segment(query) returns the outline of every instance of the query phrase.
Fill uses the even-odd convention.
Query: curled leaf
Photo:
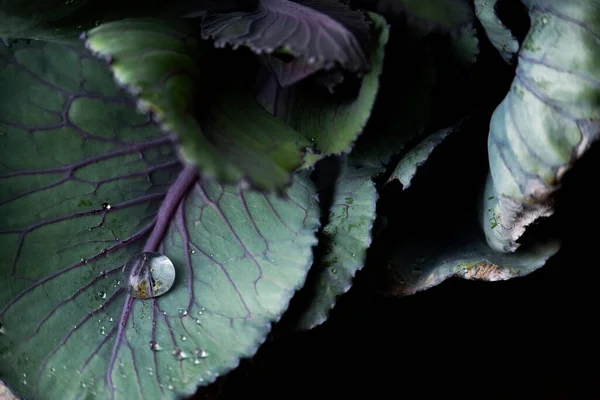
[[[519,43],[508,28],[504,25],[498,16],[495,9],[498,0],[474,0],[475,14],[481,23],[485,31],[487,36],[492,44],[498,51],[504,60],[509,63],[512,63],[515,56],[519,49]]]
[[[516,76],[507,95],[492,116],[488,145],[491,180],[482,213],[483,226],[490,246],[498,251],[511,252],[519,246],[517,242],[529,224],[541,217],[552,215],[554,208],[554,195],[565,173],[600,135],[600,44],[598,40],[600,5],[592,0],[564,1],[560,0],[540,1],[528,0],[531,28],[519,52]]]
[[[92,29],[85,37],[86,46],[95,54],[108,60],[116,80],[138,98],[138,108],[152,111],[164,130],[177,135],[180,143],[180,154],[186,162],[198,165],[203,175],[216,178],[224,182],[235,182],[245,179],[260,189],[280,189],[289,183],[290,173],[302,163],[305,148],[310,144],[302,136],[266,112],[254,98],[246,82],[229,79],[217,80],[215,88],[209,90],[207,60],[210,48],[190,35],[188,25],[152,20],[121,20]]]
[[[228,44],[234,47],[245,46],[258,54],[280,53],[303,59],[302,65],[314,65],[321,69],[330,69],[338,65],[351,72],[362,72],[369,69],[369,62],[360,43],[351,30],[342,23],[326,14],[310,7],[290,0],[260,0],[256,11],[219,14],[207,14],[202,21],[202,35],[204,39],[212,38],[216,47],[223,47]],[[346,13],[352,14],[357,13],[344,4],[330,0],[314,0],[306,2],[311,5],[329,7],[338,17]]]

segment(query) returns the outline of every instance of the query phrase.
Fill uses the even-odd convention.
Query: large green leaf
[[[517,40],[499,18],[495,9],[498,0],[474,0],[475,14],[480,21],[491,43],[499,52],[503,59],[507,62],[512,63],[513,59],[519,48],[519,44]]]
[[[551,215],[553,211],[553,194],[558,188],[565,173],[600,135],[600,43],[598,39],[600,30],[600,4],[593,0],[556,0],[540,1],[528,0],[526,4],[530,7],[531,27],[519,53],[516,76],[506,97],[493,113],[488,144],[490,169],[493,182],[492,193],[485,195],[486,203],[483,210],[484,227],[490,246],[499,251],[513,251],[519,246],[517,242],[529,224],[541,217]]]
[[[319,92],[309,85],[299,85],[292,89],[284,111],[280,109],[280,116],[292,127],[301,133],[314,144],[317,153],[308,154],[306,159],[305,166],[312,166],[316,162],[326,156],[334,154],[341,154],[350,152],[355,141],[362,132],[368,121],[379,89],[379,78],[382,71],[385,49],[388,38],[388,28],[384,18],[372,13],[370,15],[378,32],[378,45],[372,54],[371,59],[372,68],[362,79],[358,95],[350,99],[346,96]]]
[[[307,177],[297,176],[283,195],[268,195],[235,186],[221,186],[214,181],[199,179],[195,167],[180,165],[173,144],[147,116],[136,112],[135,102],[117,90],[106,67],[81,48],[38,43],[0,48],[0,91],[5,101],[0,102],[0,186],[0,288],[0,377],[22,397],[40,399],[164,399],[189,394],[235,367],[241,357],[251,356],[264,340],[272,322],[279,319],[295,290],[303,284],[312,260],[312,248],[319,223],[319,210],[314,190]],[[161,252],[171,259],[177,272],[173,288],[161,297],[144,301],[131,298],[123,287],[122,265],[141,250]]]
[[[176,24],[168,24],[162,21],[132,20],[121,20],[98,27],[89,32],[86,38],[86,46],[96,54],[108,59],[117,81],[139,97],[138,106],[144,110],[151,109],[165,130],[175,133],[179,138],[181,155],[186,162],[198,165],[203,175],[217,178],[223,182],[235,182],[245,178],[252,184],[262,189],[282,189],[289,181],[291,172],[302,164],[305,149],[310,143],[300,135],[266,112],[254,98],[249,89],[235,79],[215,76],[210,77],[218,80],[215,89],[208,90],[208,46],[190,37],[190,30],[180,22]]]
[[[381,169],[365,168],[357,168],[349,166],[342,166],[342,170],[336,182],[328,222],[323,229],[323,234],[318,246],[323,254],[313,267],[317,271],[311,271],[311,285],[303,290],[312,290],[311,296],[297,323],[297,327],[301,329],[310,329],[324,322],[327,318],[330,310],[334,307],[337,297],[346,292],[351,288],[353,278],[358,270],[362,269],[365,263],[367,251],[371,243],[372,237],[372,229],[376,215],[376,203],[378,196],[375,186],[371,178],[378,173]]]
[[[288,0],[259,0],[259,6],[255,11],[220,14],[209,14],[204,17],[202,24],[202,34],[204,38],[213,38],[215,46],[222,47],[229,44],[235,48],[245,45],[257,54],[279,52],[303,59],[306,63],[316,65],[316,69],[330,69],[338,65],[349,71],[360,72],[368,70],[369,64],[360,42],[350,29],[356,24],[356,18],[351,18],[358,13],[352,10],[346,5],[335,0],[305,0],[296,2]],[[364,21],[359,21],[359,30],[363,30]],[[320,11],[329,11],[332,16]],[[354,23],[347,27],[349,21]]]

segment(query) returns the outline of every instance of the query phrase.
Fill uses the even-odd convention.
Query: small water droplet
[[[182,335],[180,339],[183,341],[186,341],[187,339],[187,337]]]
[[[182,350],[178,348],[173,351],[172,354],[175,358],[176,359],[180,361],[188,357],[188,355]]]
[[[155,341],[150,341],[149,344],[151,350],[154,351],[158,351],[162,350],[162,347]]]
[[[151,371],[149,371],[149,375],[152,376],[155,374]]]
[[[194,353],[198,358],[203,359],[208,357],[208,354],[205,350],[201,349],[196,349]]]
[[[195,321],[199,326],[201,323],[200,319],[196,319]]]
[[[114,320],[111,316],[109,319],[109,322],[113,322]]]
[[[56,371],[55,367],[51,367],[51,371],[53,372],[57,372]]]
[[[173,390],[175,388],[170,384],[166,387],[170,390]]]
[[[337,270],[334,268],[331,270],[332,274],[336,274]]]
[[[5,330],[4,325],[0,323],[0,334],[3,334],[1,335],[5,334]]]
[[[184,316],[188,315],[188,313],[186,309],[178,309],[178,311],[179,315]]]
[[[191,254],[195,254],[195,250],[194,249],[190,249],[189,251]]]
[[[543,17],[542,19],[542,23],[545,24],[549,23],[548,22],[548,18],[547,17]]]
[[[112,206],[108,203],[107,204],[106,202],[102,204],[102,208],[105,210],[110,210]]]
[[[102,336],[106,335],[105,327],[101,327],[101,329],[100,331],[101,335],[104,335]]]
[[[100,251],[101,254],[103,255],[107,254],[107,250],[106,248],[102,248]]]
[[[115,241],[120,241],[120,238],[116,236],[114,238]]]
[[[197,365],[201,363],[200,359],[196,358],[195,358],[193,362],[193,363]]]
[[[198,311],[198,315],[203,315],[203,312],[202,311]]]
[[[104,292],[98,292],[98,297],[102,299],[105,299],[106,297],[106,293]]]
[[[125,265],[123,270],[124,284],[131,296],[140,299],[147,299],[159,296],[169,291],[173,284],[175,279],[175,271],[174,266],[170,259],[160,253],[152,252],[145,252],[132,257]]]
[[[86,384],[82,382],[81,385],[84,389],[85,388],[88,386]]]
[[[87,259],[82,257],[80,260],[81,263],[85,264],[87,263]]]
[[[26,378],[27,376],[27,374],[25,373],[23,373],[23,377]]]
[[[27,385],[27,380],[22,380],[23,385]]]

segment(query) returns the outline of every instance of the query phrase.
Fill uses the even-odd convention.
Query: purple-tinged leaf
[[[315,9],[296,2],[287,0],[259,0],[257,11],[222,14],[207,14],[202,21],[202,34],[205,39],[212,38],[216,47],[223,47],[228,44],[234,47],[246,46],[258,54],[270,54],[276,52],[302,59],[301,66],[313,66],[304,71],[307,77],[311,70],[330,69],[338,65],[351,72],[363,72],[369,69],[369,62],[359,40],[352,29],[356,30],[359,37],[363,36],[363,32],[368,30],[368,24],[363,14],[352,10],[347,5],[331,0],[306,1]],[[318,11],[319,8],[331,14]]]

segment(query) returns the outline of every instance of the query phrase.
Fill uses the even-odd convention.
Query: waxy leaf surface
[[[519,44],[517,40],[512,34],[510,30],[504,25],[498,16],[495,8],[498,0],[475,0],[474,3],[476,16],[480,21],[490,42],[499,52],[502,57],[506,62],[511,63],[519,49]]]
[[[175,144],[145,115],[138,113],[135,102],[117,88],[107,67],[83,49],[38,42],[0,50],[0,126],[0,194],[0,375],[10,388],[27,399],[163,399],[192,394],[198,385],[205,385],[236,366],[240,358],[253,355],[268,333],[272,322],[279,319],[295,290],[302,286],[312,261],[312,249],[319,224],[319,211],[315,193],[308,179],[299,175],[282,195],[265,194],[200,178],[196,169],[177,160]],[[156,299],[138,300],[129,296],[123,286],[122,265],[140,251],[157,251],[172,259],[176,272],[174,286]]]
[[[558,188],[565,173],[600,135],[600,4],[593,0],[556,0],[540,1],[528,0],[531,28],[519,52],[516,74],[509,92],[492,116],[488,143],[489,161],[493,185],[490,193],[486,194],[482,215],[486,236],[491,247],[499,251],[512,252],[519,246],[518,240],[528,225],[539,218],[551,215],[554,209],[554,193]]]

